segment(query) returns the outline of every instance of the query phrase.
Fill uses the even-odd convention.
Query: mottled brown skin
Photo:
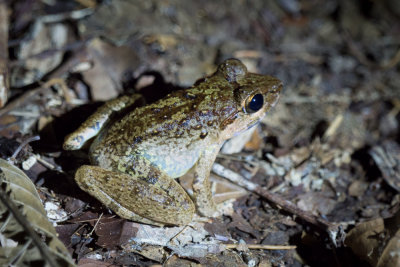
[[[172,178],[178,178],[193,168],[195,178],[193,186],[194,198],[198,212],[206,216],[218,216],[213,200],[208,179],[212,165],[223,142],[235,134],[255,125],[277,101],[283,84],[277,79],[270,76],[248,73],[246,68],[239,60],[231,59],[219,65],[218,69],[214,74],[199,81],[190,88],[174,92],[154,103],[134,110],[108,127],[104,127],[111,113],[123,110],[135,102],[126,97],[116,99],[102,107],[94,114],[76,131],[66,138],[64,148],[69,150],[78,149],[90,138],[99,132],[90,149],[90,159],[93,166],[83,166],[78,169],[75,179],[80,187],[95,197],[122,217],[145,223],[159,225],[182,225],[190,222],[195,211],[195,207],[191,199],[177,182]],[[252,111],[250,103],[256,94],[262,94],[263,105]]]

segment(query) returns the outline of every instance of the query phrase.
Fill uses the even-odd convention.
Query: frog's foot
[[[196,179],[193,185],[194,195],[194,197],[197,209],[200,214],[207,217],[217,217],[221,215],[218,211],[216,206],[212,198],[212,195],[211,190],[209,186],[208,179],[207,179],[206,183],[200,182],[202,183],[196,183]]]
[[[214,207],[208,206],[203,206],[197,205],[197,208],[200,214],[207,217],[220,217],[218,216],[223,215],[216,209],[215,204]],[[211,205],[211,203],[209,204]],[[212,203],[213,204],[215,203]]]
[[[222,215],[221,212],[219,212],[216,208],[215,210],[211,209],[206,209],[208,210],[200,209],[199,207],[199,212],[205,216],[212,218],[216,218]]]
[[[190,198],[179,184],[174,180],[168,177],[163,172],[155,173],[158,177],[153,179],[151,184],[143,177],[135,177],[124,173],[107,170],[97,166],[88,166],[86,165],[79,168],[76,174],[75,179],[81,189],[87,192],[99,200],[106,206],[123,218],[148,224],[159,225],[185,225],[191,222],[195,209],[194,205]]]

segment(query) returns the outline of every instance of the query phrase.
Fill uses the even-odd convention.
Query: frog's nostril
[[[271,88],[271,93],[278,93],[282,90],[283,86],[282,83],[278,83],[280,84],[273,85]]]

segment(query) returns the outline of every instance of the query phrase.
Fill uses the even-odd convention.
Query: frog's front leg
[[[131,96],[124,96],[111,100],[107,102],[99,108],[76,130],[72,133],[68,135],[65,139],[63,146],[64,150],[76,150],[81,148],[87,140],[97,135],[102,128],[110,119],[111,115],[115,113],[123,110],[141,101],[144,102],[142,96],[138,94],[135,94]]]
[[[197,162],[194,169],[194,180],[193,185],[194,197],[197,208],[200,213],[205,216],[210,217],[215,217],[219,215],[218,211],[212,197],[211,186],[210,187],[209,177],[211,170],[213,164],[220,149],[221,145],[215,145],[205,150],[202,155]]]
[[[135,175],[131,175],[116,171],[107,170],[97,166],[92,166],[84,165],[78,169],[75,178],[80,188],[92,195],[121,217],[135,221],[159,226],[166,225],[185,225],[192,221],[192,218],[195,212],[195,207],[191,199],[180,185],[174,180],[161,171],[150,166],[146,169]]]

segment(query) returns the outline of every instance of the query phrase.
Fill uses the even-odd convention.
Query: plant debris
[[[61,240],[78,266],[148,266],[160,264],[167,266],[193,265],[206,266],[399,266],[398,254],[400,193],[400,34],[400,2],[395,0],[369,1],[350,1],[328,0],[322,5],[318,1],[280,0],[167,1],[79,0],[74,1],[2,0],[0,5],[0,152],[3,158],[12,160],[33,182],[47,213],[46,225],[51,220]],[[155,227],[122,219],[80,189],[74,181],[74,174],[78,167],[88,163],[87,148],[72,152],[63,151],[62,144],[65,136],[80,126],[103,102],[122,95],[141,94],[148,104],[170,93],[192,85],[200,78],[213,72],[218,63],[232,57],[240,59],[250,71],[277,77],[285,84],[279,102],[255,128],[226,142],[214,165],[211,177],[213,194],[221,216],[211,219],[197,216],[190,224],[180,227]],[[179,182],[187,192],[192,193],[193,176],[189,173],[179,178]]]

